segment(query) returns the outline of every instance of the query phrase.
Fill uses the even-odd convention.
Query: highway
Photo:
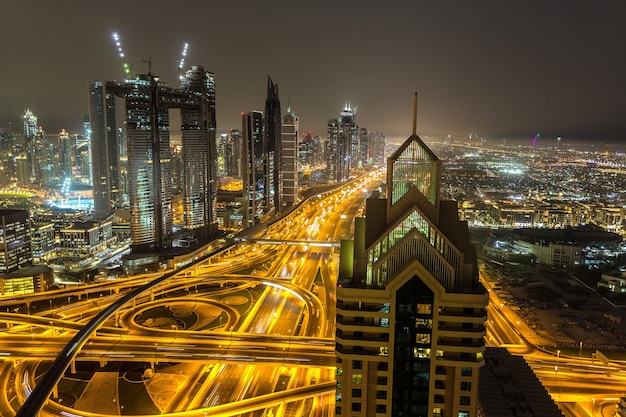
[[[488,346],[505,347],[513,354],[522,355],[566,417],[604,417],[613,416],[620,397],[626,395],[626,361],[610,361],[608,365],[590,356],[582,355],[582,350],[572,350],[569,354],[554,346],[552,342],[542,338],[517,315],[515,311],[508,307],[506,300],[499,297],[494,288],[493,280],[485,270],[481,268],[481,278],[490,295],[490,302],[488,308],[487,334],[486,339]]]
[[[238,243],[223,253],[217,254],[179,271],[163,271],[38,294],[18,296],[0,301],[3,342],[0,352],[0,384],[6,388],[0,399],[0,415],[15,415],[42,379],[42,373],[76,335],[114,303],[122,304],[98,325],[69,363],[63,379],[71,378],[73,369],[95,361],[104,367],[114,363],[135,363],[155,373],[143,381],[153,402],[151,414],[178,416],[234,415],[262,416],[334,416],[334,350],[335,284],[338,268],[337,247],[317,245],[324,242],[335,243],[352,235],[353,218],[361,212],[367,194],[362,191],[378,186],[379,178],[373,175],[359,182],[310,199],[287,216],[268,225],[256,244],[253,237]],[[608,366],[597,359],[559,350],[528,327],[495,291],[484,268],[480,273],[490,293],[486,341],[488,346],[506,347],[511,353],[523,356],[566,416],[609,416],[614,410],[614,404],[626,391],[626,363],[612,360]],[[132,404],[120,396],[111,407],[104,408],[84,397],[72,404],[62,401],[64,388],[55,385],[51,397],[42,404],[40,415],[99,417],[134,414]],[[86,383],[85,393],[103,383],[94,378]],[[132,291],[138,291],[133,297],[126,299]]]
[[[265,244],[244,241],[184,268],[80,286],[43,294],[24,295],[0,302],[3,338],[1,378],[8,394],[0,397],[0,415],[35,415],[20,404],[31,402],[43,381],[42,370],[50,370],[49,361],[62,356],[64,363],[59,379],[52,381],[50,391],[43,394],[39,415],[98,416],[133,414],[133,404],[114,398],[114,406],[96,407],[97,401],[84,398],[68,404],[62,382],[87,363],[96,362],[103,368],[115,363],[139,363],[150,372],[149,390],[158,414],[193,416],[220,415],[281,416],[307,414],[318,416],[334,416],[334,293],[338,256],[337,249],[330,246],[315,246],[313,242],[335,242],[350,237],[353,217],[361,210],[366,196],[363,188],[378,186],[380,180],[377,174],[314,197],[287,216],[268,226],[263,239],[290,239],[292,244]],[[167,363],[180,368],[175,390],[158,390],[158,381],[163,378],[162,366]],[[106,375],[98,373],[87,384],[84,392],[94,392]],[[83,336],[89,326],[94,330]]]

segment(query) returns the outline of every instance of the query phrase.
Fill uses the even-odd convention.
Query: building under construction
[[[217,228],[215,214],[216,192],[216,134],[214,74],[206,71],[200,66],[193,66],[180,76],[180,88],[169,88],[151,73],[122,81],[92,81],[89,87],[91,136],[93,163],[94,208],[96,218],[106,218],[122,205],[122,178],[126,174],[128,183],[128,201],[130,205],[133,252],[160,252],[171,246],[173,217],[169,109],[180,109],[180,128],[182,133],[183,183],[183,204],[184,228],[202,240],[213,235]],[[116,113],[116,97],[124,99],[124,124],[128,164],[127,173],[122,172],[120,164],[120,138]]]

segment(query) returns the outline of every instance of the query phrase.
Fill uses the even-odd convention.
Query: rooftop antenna
[[[419,93],[415,92],[414,96],[414,100],[413,119],[413,129],[412,131],[413,135],[416,135],[417,125],[417,108],[418,98],[418,94]]]
[[[179,79],[182,81],[184,77],[183,75],[183,71],[185,59],[186,58],[189,45],[188,43],[184,43],[184,44],[180,59],[179,58],[178,65]]]
[[[128,79],[132,79],[132,68],[127,59],[123,51],[121,43],[120,38],[117,32],[114,32],[112,35],[114,41],[120,58],[121,58],[123,66],[124,76]]]

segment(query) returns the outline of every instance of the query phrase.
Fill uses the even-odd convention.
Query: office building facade
[[[281,144],[280,148],[281,154],[281,165],[280,169],[282,178],[282,188],[281,186],[282,206],[285,207],[291,206],[297,201],[298,195],[298,152],[299,118],[289,109],[282,119]]]
[[[356,219],[354,241],[343,242],[337,296],[336,354],[338,363],[336,415],[357,416],[469,417],[477,416],[478,373],[483,362],[487,293],[479,282],[475,251],[469,240],[467,224],[459,220],[456,202],[439,200],[441,163],[416,134],[412,134],[388,160],[386,198],[371,197],[366,202],[366,217]]]
[[[242,153],[242,168],[244,211],[244,219],[247,225],[251,225],[259,222],[262,215],[268,211],[266,192],[268,188],[266,182],[267,178],[264,154],[264,117],[262,112],[258,111],[253,111],[242,115],[242,131],[243,135],[242,142],[243,146]]]
[[[120,192],[120,139],[115,118],[115,97],[124,98],[125,110],[128,191],[131,216],[131,231],[134,249],[143,252],[159,252],[171,246],[173,217],[172,200],[172,160],[169,129],[169,109],[179,109],[181,116],[183,177],[182,181],[184,224],[186,229],[202,239],[216,232],[215,209],[217,189],[215,130],[215,84],[214,75],[199,66],[192,66],[181,79],[181,88],[169,88],[152,74],[141,75],[134,79],[122,82],[104,81],[93,81],[90,86],[90,123],[92,132],[94,195],[94,206],[97,219],[102,219],[112,214],[113,210],[121,205]]]

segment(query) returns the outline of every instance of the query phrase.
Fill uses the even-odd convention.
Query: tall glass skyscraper
[[[117,134],[115,93],[111,89],[107,89],[107,81],[91,81],[89,87],[90,121],[92,168],[93,196],[94,200],[94,215],[99,221],[112,214],[113,209],[121,206],[120,195],[121,186],[120,179],[120,148]]]
[[[281,159],[282,151],[280,146],[281,142],[281,110],[278,89],[278,85],[273,83],[272,79],[268,75],[267,82],[267,92],[265,108],[265,127],[264,131],[265,137],[264,141],[265,147],[264,155],[266,168],[266,183],[267,187],[266,196],[266,204],[269,210],[275,209],[276,211],[280,211],[282,195],[281,191],[282,179],[282,164]]]
[[[287,114],[283,115],[282,122],[281,143],[280,147],[281,155],[281,164],[280,169],[282,181],[281,192],[281,201],[283,206],[290,206],[294,204],[297,199],[298,189],[298,174],[297,159],[299,124],[299,119],[289,108]]]
[[[258,222],[263,214],[268,211],[266,194],[267,186],[266,182],[267,176],[265,166],[264,147],[264,117],[262,112],[258,111],[253,111],[242,115],[242,131],[243,135],[242,164],[243,189],[245,206],[244,211],[248,225],[254,224]]]
[[[185,227],[197,237],[205,238],[216,232],[215,207],[217,188],[216,182],[215,113],[215,92],[214,75],[198,66],[192,66],[182,78],[181,87],[176,89],[168,87],[151,74],[139,76],[135,79],[122,82],[96,81],[90,84],[90,101],[93,156],[94,202],[96,215],[100,218],[110,215],[113,208],[119,207],[120,145],[117,135],[115,97],[123,97],[125,104],[125,120],[130,209],[131,213],[131,232],[134,250],[149,252],[163,250],[171,245],[173,217],[169,117],[169,109],[180,109],[184,167],[183,182],[183,200]]]

